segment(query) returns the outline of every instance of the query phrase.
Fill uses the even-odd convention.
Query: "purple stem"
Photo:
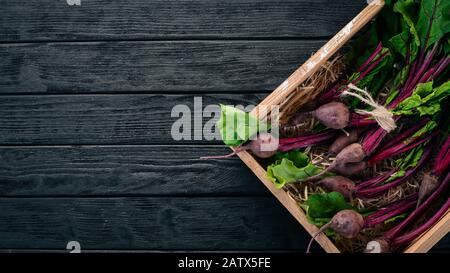
[[[442,173],[446,171],[450,165],[450,136],[448,136],[442,147],[438,153],[438,155],[436,156],[433,168],[433,172],[439,176],[443,174]]]
[[[400,200],[391,203],[386,206],[381,208],[375,212],[365,217],[365,220],[369,220],[372,219],[377,218],[384,215],[389,212],[398,208],[409,202],[413,201],[417,201],[418,195],[418,193],[414,193]]]
[[[353,112],[351,115],[350,125],[348,126],[355,127],[362,127],[376,124],[377,123],[376,120],[367,115],[363,115],[356,113]]]
[[[407,91],[404,95],[403,93],[403,98],[402,100],[407,97],[409,97],[409,95],[405,95],[411,92],[414,87],[417,83],[420,78],[429,66],[431,63],[435,54],[437,47],[438,44],[436,43],[435,45],[429,53],[427,54],[425,59],[423,63],[417,73],[414,73],[417,75],[414,75],[414,80],[410,82],[406,89]]]
[[[388,52],[385,52],[378,58],[364,71],[354,80],[353,79],[352,83],[355,84],[363,78],[375,68],[383,59],[387,56]]]
[[[436,70],[435,73],[434,71],[431,77],[433,79],[435,78],[442,73],[443,69],[444,71],[450,63],[450,57],[446,57],[444,61],[442,63]]]
[[[278,150],[282,152],[291,151],[289,150],[304,148],[309,146],[318,144],[330,139],[336,136],[337,132],[336,130],[329,130],[331,131],[326,131],[321,133],[304,136],[289,138],[280,139],[279,146]],[[298,141],[293,141],[296,139]]]
[[[419,227],[415,229],[410,232],[398,237],[393,240],[392,245],[397,246],[403,245],[411,242],[418,237],[423,233],[430,228],[436,223],[438,222],[441,217],[445,214],[446,214],[450,207],[450,198],[448,198],[444,205],[426,222]]]
[[[382,48],[382,44],[383,43],[379,42],[375,50],[368,58],[358,69],[357,71],[359,72],[363,71],[376,56],[381,52]]]
[[[368,160],[368,164],[370,165],[374,165],[383,160],[397,155],[408,151],[414,148],[427,141],[436,135],[439,131],[434,131],[434,132],[427,136],[417,141],[418,137],[408,143],[405,143],[405,141],[399,143],[388,148],[383,150],[377,154],[373,156]]]
[[[416,132],[428,122],[429,122],[430,119],[428,117],[423,119],[419,122],[420,123],[414,125],[408,129],[392,138],[388,143],[383,145],[383,148],[386,149],[404,140],[412,135]]]
[[[380,195],[384,193],[388,190],[402,184],[412,175],[418,171],[428,157],[430,153],[431,149],[427,147],[424,152],[421,159],[420,160],[417,164],[417,165],[407,170],[403,176],[396,179],[386,184],[376,187],[374,187],[357,191],[356,194],[357,197],[363,199],[373,198]]]
[[[389,241],[391,241],[402,231],[411,223],[418,217],[422,215],[427,208],[446,190],[449,184],[450,180],[450,173],[448,173],[441,184],[439,186],[424,202],[405,219],[402,222],[392,229],[385,233],[384,237]]]
[[[356,71],[360,73],[360,75],[350,83],[356,84],[358,82],[375,68],[384,58],[389,52],[385,52],[381,55],[374,61],[375,57],[380,53],[382,48],[381,44],[380,42],[374,53],[372,53],[362,66]],[[319,100],[321,104],[328,102],[333,99],[337,98],[343,91],[347,89],[347,85],[349,84],[348,80],[341,84],[337,84],[335,85],[320,96]]]
[[[365,225],[367,227],[372,227],[382,223],[387,220],[391,218],[401,214],[416,206],[417,202],[416,199],[415,201],[411,201],[402,205],[395,209],[390,212],[389,212],[384,215],[366,222]]]
[[[374,177],[368,180],[361,182],[357,184],[356,189],[357,191],[366,188],[376,185],[386,180],[387,179],[399,169],[395,168],[382,174]]]
[[[334,130],[328,129],[321,132],[313,134],[304,135],[293,137],[280,138],[279,140],[279,144],[281,145],[290,144],[307,140],[311,139],[318,138],[332,134],[336,133],[335,132]]]

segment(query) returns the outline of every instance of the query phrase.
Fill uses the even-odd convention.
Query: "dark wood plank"
[[[6,44],[0,45],[0,93],[28,93],[32,92],[49,93],[63,92],[68,93],[124,92],[163,92],[250,91],[271,91],[286,78],[309,57],[312,52],[320,48],[326,41],[314,41],[270,40],[268,41],[207,41],[107,42]]]
[[[189,0],[136,0],[132,1],[120,0],[113,1],[105,0],[81,0],[81,6],[69,6],[66,1],[42,0],[37,1],[23,0],[13,0],[4,2],[0,11],[0,41],[45,40],[130,39],[175,38],[187,38],[268,37],[312,37],[333,35],[365,6],[365,1],[305,0]]]
[[[217,250],[295,250],[304,251],[310,237],[286,210],[273,197],[233,198],[228,197],[204,198],[142,198],[0,198],[0,249],[20,249],[37,250],[41,249],[64,250],[69,241],[79,241],[83,250]],[[449,251],[448,236],[443,241],[445,247],[434,250],[441,252]],[[321,250],[314,244],[315,253]]]
[[[250,94],[246,95],[234,94],[225,95],[221,94],[195,95],[87,95],[79,96],[75,95],[17,96],[0,96],[0,145],[30,144],[141,144],[164,143],[203,143],[207,142],[201,136],[203,126],[197,129],[191,124],[192,138],[174,142],[171,133],[173,123],[179,119],[181,115],[171,116],[172,108],[177,105],[185,105],[191,110],[192,120],[196,119],[200,120],[202,113],[194,112],[194,97],[200,98],[203,106],[222,103],[234,105],[256,105],[264,98],[265,94]],[[211,120],[211,117],[203,117],[203,124]],[[194,140],[194,134],[200,135],[200,140]],[[220,144],[220,140],[207,143]],[[218,116],[211,121],[218,120]]]
[[[0,196],[115,196],[148,195],[156,196],[181,195],[185,196],[200,195],[228,196],[233,195],[265,195],[269,194],[263,185],[237,157],[226,160],[200,160],[199,156],[229,153],[229,149],[223,146],[99,146],[85,147],[6,147],[0,148]]]
[[[80,242],[82,249],[147,249],[170,250],[254,250],[283,249],[288,250],[305,248],[309,237],[289,213],[273,197],[234,198],[227,197],[205,198],[50,198],[0,198],[0,249],[40,249],[65,249],[68,241],[76,240]]]

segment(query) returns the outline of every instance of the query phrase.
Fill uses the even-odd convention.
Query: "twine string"
[[[376,121],[385,131],[390,132],[395,129],[397,126],[393,118],[393,114],[383,106],[377,103],[367,91],[357,87],[353,84],[349,84],[347,88],[357,92],[348,91],[350,90],[345,90],[342,94],[343,96],[348,95],[355,97],[373,108],[373,110],[369,111],[360,109],[356,109],[355,112],[359,114],[372,116]]]

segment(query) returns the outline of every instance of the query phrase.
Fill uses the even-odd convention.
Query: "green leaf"
[[[387,179],[386,180],[383,184],[388,183],[392,181],[405,175],[406,172],[404,170],[400,170],[398,171],[393,174]]]
[[[389,43],[390,45],[394,50],[405,58],[406,58],[407,51],[409,38],[410,38],[410,34],[408,31],[404,31],[390,38]]]
[[[305,154],[297,150],[294,150],[289,152],[283,153],[278,153],[275,157],[276,159],[274,163],[270,164],[267,168],[267,177],[274,183],[277,188],[281,188],[287,183],[289,183],[303,180],[309,177],[320,173],[323,170],[316,166],[311,163],[309,157]]]
[[[305,209],[308,221],[315,225],[320,226],[330,221],[331,218],[338,212],[342,210],[349,209],[354,209],[345,199],[341,193],[335,192],[329,192],[331,193],[313,194],[308,197],[308,198],[301,206]]]
[[[269,125],[260,121],[254,117],[247,113],[239,109],[229,106],[221,105],[221,114],[220,118],[217,122],[216,125],[220,132],[222,139],[226,145],[233,146],[237,146],[247,141],[248,140],[262,129],[269,129]]]
[[[444,42],[444,52],[446,56],[447,54],[447,57],[450,53],[450,36],[446,38]]]
[[[401,14],[403,21],[402,25],[403,31],[400,37],[394,36],[395,47],[402,50],[398,52],[400,52],[404,58],[406,55],[406,49],[408,45],[410,49],[411,62],[415,57],[417,55],[420,44],[420,39],[417,31],[415,25],[415,14],[417,6],[414,0],[398,0],[394,5],[393,10]],[[411,36],[412,38],[409,45],[404,41],[408,41]]]
[[[402,213],[404,214],[397,215],[393,217],[389,218],[389,219],[384,221],[384,224],[386,224],[397,221],[398,220],[406,218],[407,214],[408,215],[407,213]]]
[[[430,132],[438,126],[437,122],[433,120],[431,120],[428,122],[420,129],[411,136],[410,139],[418,138],[421,137]]]
[[[399,90],[394,90],[392,91],[391,91],[387,99],[386,98],[385,106],[389,105],[397,96],[399,94]]]
[[[410,115],[418,113],[422,116],[425,115],[433,115],[440,111],[441,107],[440,105],[444,98],[450,95],[450,81],[445,82],[440,87],[433,88],[433,82],[422,83],[417,85],[411,96],[402,101],[394,110],[394,114],[399,115]]]
[[[416,26],[417,31],[421,41],[422,48],[426,49],[441,39],[445,34],[450,32],[450,1],[446,0],[423,0],[420,7],[418,20]]]
[[[407,170],[416,166],[422,157],[424,152],[424,144],[422,144],[417,147],[409,151],[405,154],[402,154],[401,157],[396,160],[395,160],[394,164],[398,167],[399,170],[390,176],[384,183],[387,183],[392,181],[405,175],[406,171]]]

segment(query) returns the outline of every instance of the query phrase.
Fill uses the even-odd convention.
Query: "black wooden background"
[[[218,251],[245,251],[304,250],[309,236],[287,211],[274,199],[252,173],[237,158],[224,161],[199,161],[198,156],[229,152],[220,142],[194,141],[173,141],[170,135],[171,125],[176,120],[169,115],[175,104],[192,105],[194,96],[203,96],[203,103],[256,104],[366,5],[363,0],[226,0],[81,0],[81,6],[69,6],[66,0],[0,0],[0,251],[65,251],[68,241],[79,241],[82,250],[109,251],[147,250],[152,251],[195,250]],[[449,236],[435,247],[433,251],[450,251],[450,241]]]

